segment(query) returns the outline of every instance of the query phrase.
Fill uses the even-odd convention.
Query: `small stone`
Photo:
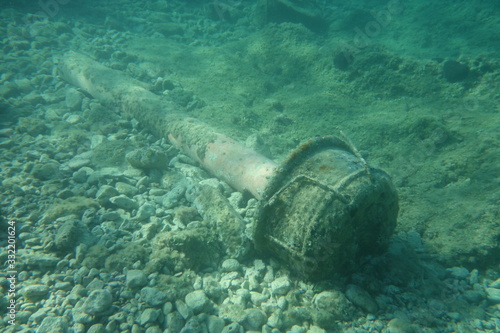
[[[139,221],[147,221],[150,217],[155,215],[156,213],[156,208],[153,204],[149,203],[146,203],[142,205],[137,212],[136,217]]]
[[[121,182],[117,182],[115,186],[116,190],[121,194],[125,195],[129,197],[133,197],[134,195],[138,194],[138,191],[136,187],[126,183]]]
[[[99,315],[108,312],[111,308],[113,300],[111,293],[108,290],[103,289],[99,290],[95,290],[91,292],[85,301],[83,305],[83,311],[88,314],[93,315]]]
[[[211,333],[221,333],[225,325],[225,321],[221,318],[220,317],[211,315],[207,319],[207,324],[208,332]]]
[[[80,229],[77,223],[72,220],[68,220],[59,227],[56,234],[55,241],[55,245],[59,251],[67,251],[72,249],[78,245],[78,240],[80,236]]]
[[[466,279],[469,275],[470,274],[468,270],[466,268],[462,267],[455,267],[447,269],[448,274],[453,278],[461,280]]]
[[[66,106],[72,111],[76,111],[81,109],[83,94],[75,89],[71,88],[66,93],[66,99],[65,97]]]
[[[99,189],[96,194],[96,198],[101,205],[106,206],[104,205],[109,205],[109,199],[118,195],[119,195],[118,191],[113,187],[108,185],[104,185],[99,188]]]
[[[138,149],[130,152],[126,154],[126,160],[135,168],[148,170],[153,169],[165,169],[168,167],[169,157],[166,152],[159,148],[153,147],[145,149]]]
[[[94,171],[94,170],[89,167],[82,167],[73,173],[73,177],[72,175],[74,181],[81,184],[86,182],[88,178]]]
[[[140,320],[140,324],[143,325],[150,323],[155,323],[158,318],[160,314],[160,310],[156,309],[148,308],[141,313]]]
[[[139,205],[135,200],[131,199],[124,195],[121,195],[109,198],[109,201],[120,208],[125,209],[123,210],[129,211],[140,208],[139,207]]]
[[[489,285],[490,288],[493,288],[500,289],[500,278],[496,280]]]
[[[151,306],[156,307],[161,305],[167,301],[167,296],[162,292],[156,288],[148,287],[143,287],[140,294],[142,300],[147,303]]]
[[[307,331],[307,333],[325,333],[327,332],[323,329],[317,326],[313,325],[311,325]]]
[[[271,289],[273,294],[276,295],[286,295],[291,288],[291,283],[288,277],[284,276],[279,278],[278,278],[271,283]]]
[[[253,308],[249,308],[249,309],[244,310],[246,317],[242,324],[245,330],[250,331],[260,331],[262,326],[267,322],[267,318],[266,314],[262,311],[258,309]]]
[[[489,301],[494,304],[499,304],[500,302],[500,289],[492,288],[486,288],[487,297],[488,301]]]
[[[160,333],[164,332],[159,328],[161,327],[155,326],[151,326],[146,329],[145,333]]]
[[[35,285],[30,285],[24,288],[22,293],[26,299],[35,302],[40,301],[40,300],[48,297],[49,292],[49,288],[45,285],[37,284],[33,284]]]
[[[106,332],[105,328],[103,324],[94,324],[88,329],[86,333],[104,333]]]
[[[387,326],[387,333],[411,333],[415,332],[415,330],[413,326],[405,320],[399,318],[395,318],[390,321],[389,322]]]
[[[126,279],[126,286],[132,289],[141,288],[147,285],[148,284],[148,280],[146,275],[143,271],[139,270],[130,270],[127,272]]]
[[[234,322],[230,324],[224,327],[224,328],[222,331],[222,333],[242,333],[244,332],[244,328],[239,324],[235,322]]]
[[[68,123],[73,125],[79,123],[81,121],[81,117],[78,115],[73,114],[71,115],[70,115],[64,120]]]
[[[166,319],[166,328],[171,332],[180,332],[182,328],[183,328],[185,323],[185,319],[183,317],[179,312],[175,311],[167,314]]]
[[[77,155],[72,158],[67,162],[67,166],[72,170],[76,170],[86,166],[90,165],[91,163],[92,152],[84,152],[84,153]]]
[[[224,272],[228,272],[239,271],[241,267],[240,263],[235,259],[226,259],[222,264],[222,269]]]
[[[179,314],[186,320],[192,317],[193,313],[189,306],[183,301],[180,299],[179,299],[175,301],[176,308]]]
[[[196,290],[186,295],[185,300],[187,306],[192,310],[194,314],[198,314],[210,310],[211,305],[210,301],[203,290]]]
[[[60,173],[58,164],[54,162],[46,162],[48,163],[40,164],[36,164],[33,168],[32,173],[33,177],[34,177],[40,180],[48,180],[55,179],[59,178]]]
[[[374,313],[378,311],[378,306],[374,300],[366,291],[359,287],[355,285],[348,285],[345,295],[353,304],[363,309],[369,313]]]
[[[42,322],[37,330],[37,333],[64,333],[68,332],[68,323],[66,318],[62,317],[54,317],[50,316],[52,317],[46,317]]]

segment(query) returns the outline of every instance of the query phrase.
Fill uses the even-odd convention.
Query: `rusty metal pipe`
[[[145,84],[131,78],[123,73],[109,68],[84,55],[70,51],[57,60],[59,70],[63,78],[70,83],[82,89],[105,104],[114,105],[136,119],[158,136],[168,138],[171,142],[197,161],[208,171],[213,175],[226,182],[239,191],[249,191],[256,199],[260,198],[269,180],[277,168],[277,164],[271,160],[259,154],[240,143],[222,134],[218,133],[211,127],[197,120],[182,113],[177,112],[172,104],[146,89]]]

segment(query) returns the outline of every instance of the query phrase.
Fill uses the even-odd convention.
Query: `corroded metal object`
[[[298,147],[281,166],[199,121],[176,111],[175,106],[149,91],[141,82],[131,79],[123,73],[108,68],[83,55],[73,52],[68,52],[57,61],[60,73],[66,80],[107,104],[114,105],[139,121],[158,137],[168,137],[172,143],[194,158],[208,171],[240,191],[247,191],[260,200],[253,235],[255,247],[264,252],[270,252],[303,276],[313,279],[329,278],[335,273],[352,272],[363,255],[378,253],[386,248],[395,227],[398,210],[398,198],[389,176],[383,171],[370,167],[348,139],[342,140],[335,137],[323,137],[310,140]],[[241,258],[248,253],[250,243],[244,234],[245,222],[230,206],[225,198],[208,188],[203,188],[195,203],[218,235],[227,256]]]
[[[269,183],[260,201],[253,238],[257,249],[270,253],[288,264],[290,268],[304,277],[315,280],[332,277],[336,273],[344,273],[354,271],[361,257],[370,254],[375,254],[385,250],[396,225],[398,210],[398,196],[389,176],[381,170],[369,167],[352,145],[348,142],[330,136],[311,139],[298,147],[283,164]]]

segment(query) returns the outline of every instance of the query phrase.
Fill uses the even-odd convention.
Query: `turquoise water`
[[[4,0],[0,12],[0,156],[2,252],[0,331],[51,332],[211,332],[243,331],[282,332],[499,332],[500,326],[499,130],[500,5],[498,1],[410,1],[396,0],[314,1],[282,0],[148,1]],[[379,229],[368,225],[335,240],[320,237],[336,228],[334,223],[311,241],[329,243],[323,252],[350,258],[351,240],[385,245],[383,253],[360,250],[365,256],[352,258],[354,270],[346,271],[339,267],[324,267],[329,278],[309,282],[294,259],[253,246],[252,228],[263,204],[247,193],[238,192],[219,179],[232,180],[203,166],[207,142],[214,142],[213,134],[202,129],[177,129],[174,138],[191,143],[183,152],[167,137],[173,121],[161,117],[178,112],[183,117],[195,118],[280,164],[303,142],[315,136],[333,135],[352,142],[347,145],[362,172],[366,163],[389,174],[400,201],[395,232],[381,235]],[[139,101],[130,92],[120,95],[117,87],[127,81],[157,96]],[[65,74],[70,51],[90,61],[79,73]],[[282,214],[284,222],[304,218],[303,226],[314,220],[309,211],[319,200],[304,204],[304,214]],[[366,219],[371,221],[385,215],[373,207]],[[249,174],[255,174],[251,158],[241,163]],[[368,201],[347,206],[353,216]],[[294,239],[289,231],[281,236],[298,249]],[[151,111],[160,119],[144,120]],[[378,203],[388,199],[381,196],[373,200]]]

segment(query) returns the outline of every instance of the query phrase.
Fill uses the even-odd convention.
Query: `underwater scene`
[[[500,332],[500,1],[496,0],[57,0],[0,0],[0,332],[47,333],[361,333]]]

